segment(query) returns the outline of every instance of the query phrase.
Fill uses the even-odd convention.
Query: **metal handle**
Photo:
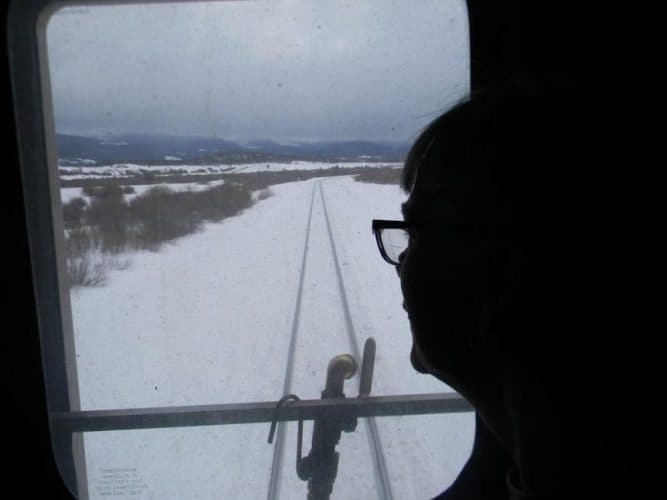
[[[375,355],[376,351],[376,345],[375,340],[371,337],[369,337],[364,344],[364,350],[362,362],[360,383],[359,390],[359,397],[365,397],[369,396],[371,391],[374,368]]]

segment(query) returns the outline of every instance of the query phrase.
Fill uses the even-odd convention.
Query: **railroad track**
[[[301,268],[288,354],[286,370],[283,387],[283,396],[290,394],[292,390],[295,354],[298,346],[298,336],[304,292],[304,278],[306,274],[315,200],[318,195],[321,202],[322,210],[332,258],[335,270],[337,288],[342,306],[348,343],[355,359],[360,362],[362,358],[351,314],[335,240],[322,183],[320,180],[314,184],[312,193],[308,219],[303,248]],[[374,417],[369,417],[364,420],[367,429],[367,433],[378,497],[384,500],[392,500],[393,496],[386,464],[385,456],[376,423]],[[285,424],[280,424],[277,431],[270,478],[267,496],[267,500],[274,500],[278,498],[281,473],[285,447]]]

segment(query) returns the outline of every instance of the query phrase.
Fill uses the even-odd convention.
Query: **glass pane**
[[[474,436],[474,418],[469,414],[450,414],[446,415],[420,415],[401,417],[384,417],[375,419],[378,434],[382,442],[389,485],[389,491],[392,497],[398,499],[422,499],[435,497],[453,482],[468,458]],[[338,472],[331,495],[331,499],[370,498],[383,498],[379,490],[372,453],[367,419],[359,419],[356,430],[352,433],[343,433],[337,450],[340,454]],[[296,438],[297,425],[290,422],[287,434],[287,449],[280,486],[280,498],[306,498],[306,486],[296,475],[294,445]],[[306,424],[306,434],[309,438],[310,427]]]
[[[266,444],[267,426],[259,424],[235,425],[85,433],[84,438],[88,479],[88,493],[91,498],[266,498],[274,448]],[[450,415],[424,415],[405,417],[387,417],[375,419],[386,450],[386,462],[393,498],[433,498],[452,482],[463,465],[470,451],[475,421],[465,414]],[[338,468],[331,499],[377,498],[377,488],[368,438],[367,421],[361,418],[354,433],[343,433],[337,449],[340,455]],[[306,498],[308,484],[298,478],[296,472],[296,438],[297,424],[292,422],[287,425],[286,453],[281,469],[278,498]],[[416,449],[408,458],[404,455],[406,442]],[[309,439],[312,425],[307,423],[303,432]],[[304,455],[310,449],[310,439],[304,440]]]
[[[143,430],[91,432],[84,435],[88,494],[90,498],[260,498],[266,496],[267,475],[271,468],[272,449],[266,443],[267,427],[259,424],[245,424],[241,426],[232,425]],[[246,439],[238,439],[239,433]]]
[[[382,231],[381,236],[384,249],[390,259],[395,262],[399,262],[399,257],[402,252],[406,250],[409,238],[407,231],[400,229],[395,229],[389,228]]]
[[[469,65],[466,9],[463,1],[302,2],[242,1],[64,7],[51,17],[46,32],[58,174],[53,188],[61,202],[54,216],[62,286],[68,386],[72,410],[94,410],[276,401],[290,391],[303,399],[319,399],[331,358],[346,352],[358,358],[366,338],[376,338],[377,350],[372,396],[451,391],[438,381],[415,372],[409,362],[411,340],[396,273],[379,258],[370,226],[372,219],[399,219],[404,194],[398,186],[401,163],[420,129],[467,94]],[[269,425],[85,433],[77,461],[78,486],[93,498],[105,496],[114,480],[131,484],[118,496],[160,498],[232,498],[266,496],[275,448],[266,444]],[[421,482],[412,457],[428,449],[429,460],[456,471],[468,455],[472,414],[430,417],[458,421],[454,448],[434,445],[446,431],[438,425],[417,429],[428,417],[378,420],[376,437],[369,438],[365,423],[341,440],[339,473],[358,475],[346,488],[372,496],[379,491],[371,459],[372,439],[379,440],[389,469],[405,484]],[[299,497],[305,489],[294,473],[295,424],[288,425],[278,493],[283,498]],[[442,475],[433,486],[396,493],[397,498],[423,498],[446,486]],[[358,395],[358,373],[344,385],[347,397]],[[305,424],[304,453],[309,448],[311,423]],[[334,490],[347,499],[345,482],[341,480]]]

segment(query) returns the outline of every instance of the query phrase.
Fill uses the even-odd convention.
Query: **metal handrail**
[[[457,393],[434,393],[391,396],[383,396],[335,399],[298,400],[287,406],[277,407],[277,402],[235,403],[230,404],[122,409],[67,412],[54,412],[50,414],[51,425],[59,430],[73,432],[86,432],[159,428],[257,423],[279,421],[313,420],[319,417],[341,418],[346,417],[373,417],[466,412],[474,411],[471,405]]]

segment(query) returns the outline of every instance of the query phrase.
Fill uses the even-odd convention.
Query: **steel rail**
[[[348,338],[356,360],[361,361],[359,345],[357,340],[345,289],[342,274],[341,267],[337,256],[337,252],[326,205],[321,182],[318,182],[322,204],[336,271],[338,285],[345,315]],[[371,447],[372,455],[376,476],[376,480],[380,488],[380,497],[384,500],[392,500],[393,496],[385,459],[377,427],[374,418],[370,417],[367,421],[369,433],[369,443]]]
[[[316,189],[314,184],[312,193],[303,251],[301,267],[293,320],[284,382],[282,395],[284,396],[290,393],[292,383],[294,359],[299,323],[304,281],[307,259],[314,202]],[[278,497],[279,486],[282,469],[286,431],[284,425],[278,425],[277,433],[273,453],[271,471],[267,493],[267,500],[276,500]]]

